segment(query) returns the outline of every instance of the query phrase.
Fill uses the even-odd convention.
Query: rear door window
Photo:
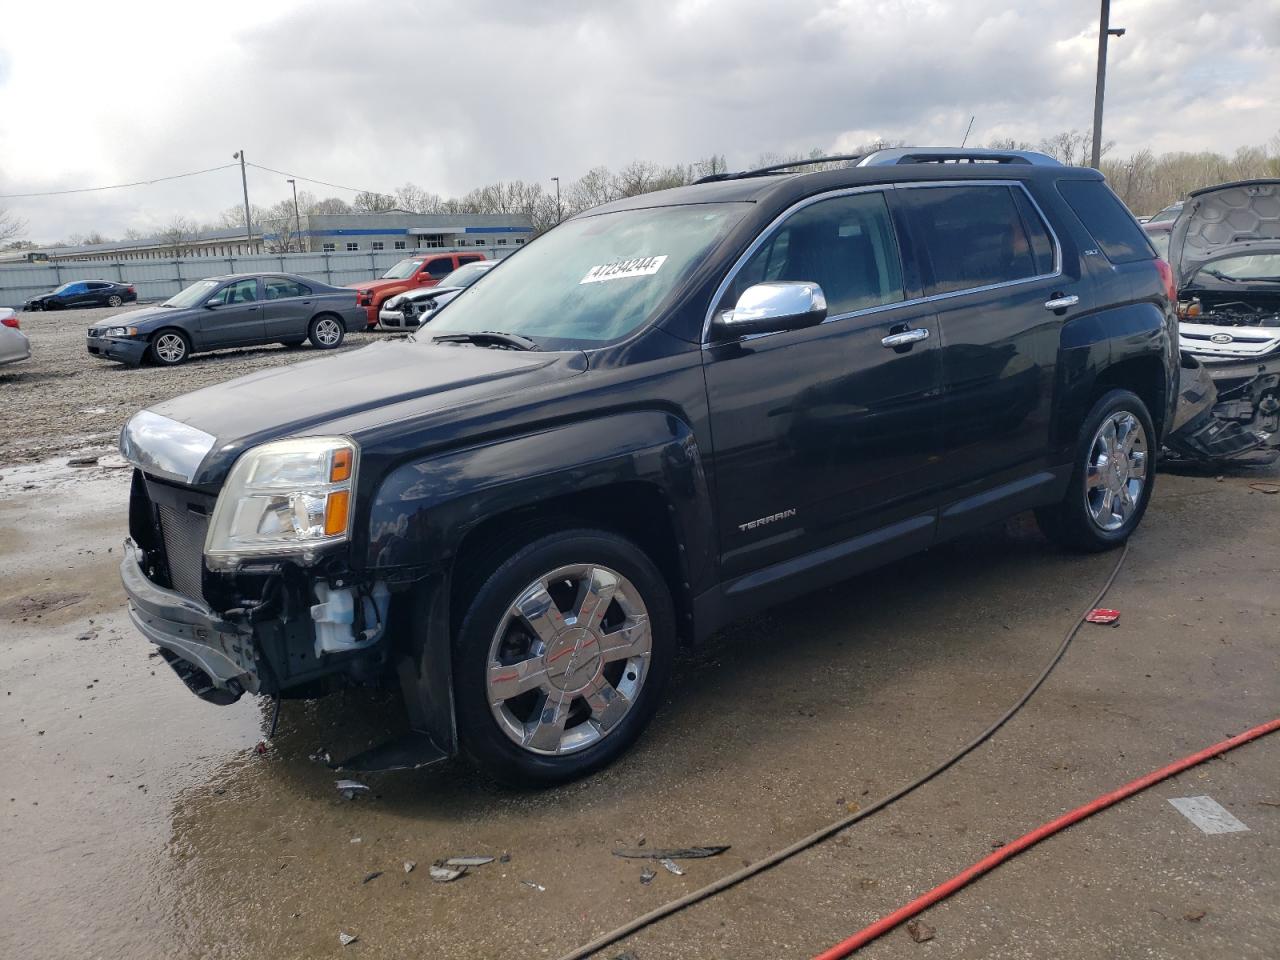
[[[719,307],[731,310],[744,290],[757,283],[775,281],[815,281],[822,289],[828,304],[829,318],[904,300],[901,260],[886,201],[880,191],[828,198],[805,206],[789,217],[770,234],[739,271]]]
[[[1101,180],[1062,180],[1057,182],[1059,191],[1093,238],[1109,261],[1120,264],[1153,259],[1154,251],[1146,235],[1129,211],[1108,187]]]
[[[268,300],[291,298],[310,295],[312,290],[304,285],[288,278],[280,277],[267,277],[265,281],[265,295]]]
[[[899,194],[911,224],[913,235],[925,248],[929,270],[925,292],[931,295],[950,293],[1047,275],[1053,272],[1053,247],[1046,227],[1031,203],[1020,206],[1017,197],[1022,189],[1000,184],[977,185],[915,188],[902,190]]]

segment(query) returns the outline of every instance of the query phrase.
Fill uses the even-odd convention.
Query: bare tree
[[[138,241],[144,239],[145,235],[138,229],[130,227],[125,230],[122,235],[122,238],[127,241]]]
[[[352,212],[351,206],[341,199],[336,197],[329,197],[318,200],[305,210],[309,214],[324,215],[347,214]]]
[[[25,233],[27,229],[26,221],[9,212],[6,208],[0,207],[0,242],[11,240]]]
[[[193,243],[198,237],[198,226],[188,218],[181,216],[175,216],[157,236],[161,244],[175,256],[183,256],[190,253]]]
[[[393,195],[362,191],[355,196],[353,203],[354,213],[377,213],[389,211],[396,206],[396,199]]]

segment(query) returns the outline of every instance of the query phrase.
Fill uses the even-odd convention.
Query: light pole
[[[1091,166],[1096,169],[1100,167],[1103,108],[1108,40],[1110,36],[1122,37],[1127,31],[1123,28],[1111,28],[1109,24],[1110,0],[1101,0],[1097,71],[1095,93]]]
[[[303,252],[302,239],[302,234],[300,220],[300,215],[297,196],[296,183],[296,179],[288,179],[287,182],[292,185],[295,210],[296,230],[299,249],[299,253]]]
[[[244,150],[233,153],[233,159],[239,159],[242,179],[246,233],[250,253],[252,253],[252,229],[250,209],[247,188],[246,161]]]
[[[556,209],[557,213],[556,218],[556,223],[559,224],[562,219],[561,194],[560,189],[560,178],[558,176],[550,178],[554,181],[556,187]]]

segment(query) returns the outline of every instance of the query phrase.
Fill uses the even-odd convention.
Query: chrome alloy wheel
[[[1134,414],[1126,410],[1117,410],[1103,421],[1092,442],[1086,474],[1085,491],[1086,506],[1093,521],[1100,529],[1110,532],[1121,528],[1133,514],[1141,500],[1146,482],[1148,465],[1148,440],[1142,424]]]
[[[333,346],[341,339],[341,330],[337,321],[330,318],[323,318],[316,325],[316,337],[324,346]]]
[[[651,625],[641,594],[627,578],[606,566],[577,564],[557,568],[527,585],[503,615],[494,634],[488,657],[487,692],[492,714],[505,735],[527,751],[545,755],[561,755],[580,751],[608,736],[631,710],[647,678],[652,642]]]
[[[155,352],[165,363],[176,363],[182,360],[186,353],[186,345],[181,335],[174,333],[162,334],[155,342]]]

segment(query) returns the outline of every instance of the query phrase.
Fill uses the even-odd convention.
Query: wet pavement
[[[987,725],[1026,687],[1115,563],[1115,555],[1073,557],[1048,547],[1025,518],[780,608],[729,630],[683,660],[653,726],[630,756],[585,782],[528,794],[490,786],[459,765],[365,779],[371,795],[344,800],[316,752],[354,753],[403,721],[387,698],[363,693],[283,706],[278,736],[258,754],[270,711],[249,697],[225,709],[195,700],[127,623],[115,568],[124,532],[127,470],[69,467],[62,460],[0,470],[0,749],[6,761],[0,798],[0,958],[556,957],[607,929],[758,858],[914,777]],[[1248,486],[1274,472],[1236,476],[1166,476],[1107,604],[1122,611],[1117,627],[1086,626],[1050,682],[996,739],[923,790],[785,865],[603,952],[602,957],[808,957],[1046,819],[1171,760],[1280,713],[1277,661],[1280,500]],[[1274,957],[1280,924],[1280,734],[1182,775],[1041,845],[927,914],[937,936],[921,945],[899,930],[862,952],[867,957]],[[643,863],[609,855],[643,837],[648,845],[731,844],[729,852],[640,884]],[[1209,794],[1249,827],[1245,833],[1202,835],[1166,799]],[[437,857],[510,853],[448,885],[431,882],[426,869]]]

